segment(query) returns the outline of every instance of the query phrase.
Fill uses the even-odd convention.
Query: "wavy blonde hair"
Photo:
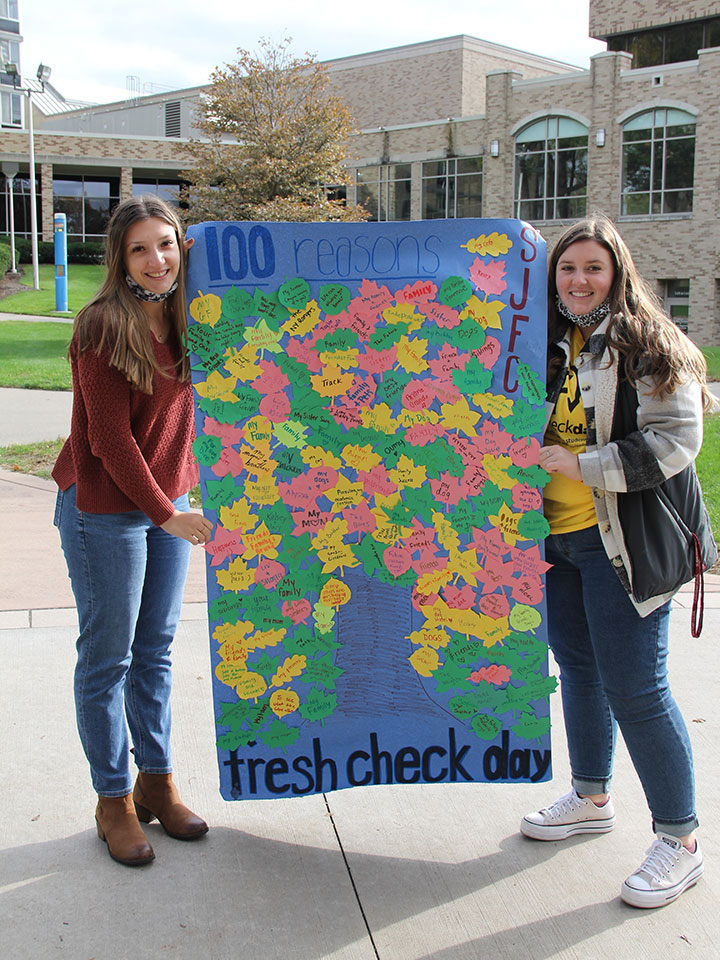
[[[190,365],[185,345],[186,335],[185,263],[182,228],[174,209],[156,196],[145,195],[125,200],[117,206],[111,217],[107,227],[105,260],[107,275],[99,291],[76,316],[68,356],[77,355],[88,349],[97,351],[108,350],[110,364],[120,370],[136,389],[151,395],[153,375],[157,372],[168,377],[172,372],[158,365],[147,318],[141,304],[131,292],[126,281],[125,252],[125,239],[127,232],[135,223],[154,218],[161,219],[173,228],[179,249],[179,267],[176,290],[165,300],[171,325],[181,349],[181,355],[175,366],[178,378],[183,381],[190,380]]]
[[[560,257],[574,242],[593,240],[605,248],[610,255],[614,269],[614,278],[609,295],[611,317],[606,333],[606,345],[624,357],[627,377],[634,386],[638,378],[649,377],[656,383],[652,395],[662,398],[673,393],[678,384],[692,378],[701,384],[705,408],[709,408],[714,400],[705,385],[707,368],[705,357],[693,342],[666,316],[658,298],[639,274],[626,244],[609,218],[600,211],[570,226],[562,235],[553,249],[548,266],[548,331],[550,348],[548,354],[548,381],[556,373],[561,360],[553,346],[566,330],[568,321],[558,313],[556,305],[556,269]]]

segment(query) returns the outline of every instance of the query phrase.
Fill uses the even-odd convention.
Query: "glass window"
[[[133,180],[132,189],[133,196],[140,196],[144,194],[155,194],[165,201],[175,206],[180,206],[181,181],[162,178],[137,178]]]
[[[515,142],[515,194],[516,216],[529,221],[578,218],[585,215],[587,203],[588,129],[581,123],[568,117],[550,116],[534,122],[520,131]]]
[[[26,173],[16,175],[13,180],[13,192],[14,233],[18,237],[31,237],[30,194],[30,178]],[[9,235],[10,229],[9,203],[10,199],[10,192],[8,188],[8,182],[6,176],[0,176],[0,234]],[[41,211],[40,178],[36,176],[36,193],[37,223],[41,224]]]
[[[21,95],[3,91],[0,97],[1,122],[3,127],[22,127],[22,112]]]
[[[613,51],[623,50],[633,54],[633,68],[639,68],[697,59],[698,50],[720,45],[720,17],[708,18],[610,37],[608,41],[608,50]]]
[[[387,164],[357,168],[356,173],[356,193],[357,203],[362,205],[369,211],[371,220],[391,221],[410,220],[411,182],[411,164]]]
[[[468,157],[434,161],[427,161],[422,163],[422,219],[478,217],[482,216],[482,157]]]
[[[0,39],[0,64],[4,65],[8,63],[13,63],[19,67],[19,42],[7,39]]]
[[[693,204],[694,157],[695,147],[695,121],[693,116],[681,110],[660,108],[639,115],[626,122],[623,131],[622,215],[656,215],[691,212]]]
[[[688,332],[689,316],[689,303],[690,283],[688,279],[673,279],[665,281],[665,308],[669,317],[686,333]]]
[[[0,0],[0,18],[18,20],[18,4],[17,0]]]
[[[112,211],[119,201],[119,178],[95,176],[61,176],[53,179],[54,212],[66,213],[68,238],[82,240],[103,238]]]

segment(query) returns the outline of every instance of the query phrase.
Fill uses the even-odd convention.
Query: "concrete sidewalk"
[[[615,798],[619,823],[611,835],[552,843],[531,842],[518,834],[519,817],[566,791],[569,775],[558,697],[553,697],[554,783],[534,785],[445,785],[367,788],[290,800],[224,802],[218,795],[202,551],[196,550],[174,657],[174,749],[177,778],[185,800],[212,824],[208,837],[191,845],[170,840],[155,823],[147,829],[158,858],[150,867],[132,870],[112,862],[93,828],[94,797],[75,729],[72,690],[76,621],[59,542],[52,524],[54,484],[0,471],[0,527],[4,532],[0,585],[0,703],[0,742],[5,773],[0,834],[0,956],[16,960],[38,960],[55,954],[77,960],[155,960],[167,956],[185,960],[256,960],[478,960],[560,960],[717,958],[720,927],[718,744],[717,639],[720,632],[720,579],[708,577],[704,634],[699,641],[689,638],[689,593],[682,592],[671,617],[673,688],[690,727],[698,772],[698,802],[707,867],[704,879],[676,903],[659,911],[637,911],[619,902],[620,881],[637,866],[652,837],[644,798],[623,746],[618,749]]]

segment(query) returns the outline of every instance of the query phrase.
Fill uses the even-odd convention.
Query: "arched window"
[[[549,116],[536,121],[520,131],[515,140],[515,193],[516,217],[527,220],[543,220],[568,219],[585,216],[587,203],[588,134],[588,128],[577,120],[561,116]]]
[[[638,115],[625,123],[623,130],[622,215],[655,215],[692,212],[693,203],[694,156],[695,150],[695,118],[687,111],[671,108],[658,108]]]

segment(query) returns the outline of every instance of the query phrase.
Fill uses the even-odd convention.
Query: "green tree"
[[[328,196],[330,190],[350,183],[345,161],[354,124],[350,112],[342,101],[328,92],[328,70],[309,55],[297,59],[289,52],[289,38],[277,43],[262,39],[257,55],[239,48],[237,61],[213,72],[211,86],[201,106],[197,125],[204,139],[191,141],[188,149],[195,163],[183,175],[188,181],[189,222],[214,219],[291,221],[364,220],[368,215],[362,208]]]

